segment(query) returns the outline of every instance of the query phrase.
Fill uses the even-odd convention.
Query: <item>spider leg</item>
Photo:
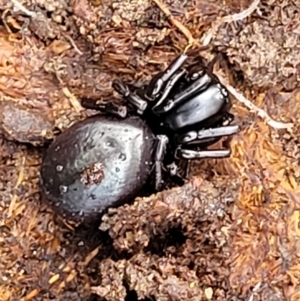
[[[231,149],[215,150],[194,150],[189,148],[189,146],[196,146],[200,147],[206,144],[211,144],[219,139],[224,136],[230,136],[236,134],[239,130],[239,125],[229,125],[215,128],[204,129],[197,131],[191,131],[184,134],[179,137],[177,141],[182,145],[176,149],[175,156],[178,159],[191,159],[214,158],[224,158],[230,156],[231,152]],[[183,147],[186,146],[186,148]]]
[[[191,131],[186,133],[182,135],[177,138],[178,143],[183,144],[202,144],[207,142],[207,139],[211,139],[218,138],[224,136],[228,136],[236,134],[239,130],[239,126],[237,125],[230,125],[226,126],[223,126],[215,128],[204,129],[197,131]]]
[[[118,80],[114,80],[112,84],[113,88],[121,95],[122,95],[129,105],[131,105],[135,109],[138,114],[142,115],[146,109],[148,105],[147,102],[138,95],[133,91],[130,90],[129,86],[122,82]]]
[[[167,145],[169,141],[168,137],[164,135],[158,135],[156,136],[157,140],[157,144],[156,146],[154,158],[155,162],[154,166],[155,170],[155,182],[154,187],[155,185],[155,190],[158,191],[161,189],[163,182],[163,174],[162,176],[163,168],[163,162],[166,152]]]
[[[188,73],[186,69],[182,68],[189,55],[186,54],[181,54],[173,61],[165,71],[157,75],[150,81],[149,85],[145,88],[144,93],[144,97],[151,102],[155,101],[156,102],[152,109],[155,114],[156,108],[161,106],[165,102],[173,88],[181,79],[186,77]]]
[[[117,104],[112,102],[110,103],[105,103],[105,104],[98,102],[100,101],[95,101],[91,99],[87,98],[83,98],[81,101],[81,105],[86,108],[89,109],[91,109],[99,111],[121,118],[126,118],[127,114],[127,107],[122,105]]]
[[[130,105],[134,107],[138,114],[142,115],[146,109],[148,105],[148,101],[157,101],[156,105],[158,105],[164,101],[167,97],[174,86],[179,80],[182,76],[186,74],[186,70],[180,69],[188,57],[186,54],[181,54],[173,61],[165,71],[160,74],[156,75],[149,84],[144,90],[143,95],[141,95],[135,91],[131,91],[128,85],[118,80],[114,80],[112,86]]]
[[[195,63],[188,67],[186,75],[186,79],[190,84],[184,89],[175,95],[165,103],[161,102],[153,108],[156,114],[160,114],[167,113],[175,107],[181,104],[190,98],[198,94],[207,89],[210,84],[217,84],[220,91],[224,98],[227,98],[229,94],[226,88],[220,83],[218,78],[213,72],[214,65],[220,60],[222,56],[221,54],[217,54],[206,66],[201,58],[197,58]]]
[[[172,78],[176,77],[176,74],[180,73],[180,71],[183,72],[180,69],[188,58],[188,54],[182,54],[178,56],[177,56],[169,66],[164,72],[162,72],[160,76],[154,78],[150,83],[145,91],[145,97],[151,101],[157,100],[158,96],[162,93],[164,95],[165,93],[161,91],[169,88],[164,86],[166,86],[170,80],[172,83]]]
[[[220,150],[201,150],[201,151],[186,149],[182,149],[178,148],[176,151],[176,157],[179,159],[192,160],[196,159],[211,158],[226,158],[230,156],[231,152],[232,151],[228,149]]]
[[[165,87],[160,97],[161,98],[156,99],[157,101],[155,105],[154,105],[152,109],[155,113],[159,113],[159,108],[164,105],[165,100],[166,100],[175,84],[177,84],[179,80],[187,74],[187,71],[184,69],[177,71],[169,81],[167,82]]]
[[[214,79],[207,73],[201,71],[192,74],[190,78],[191,83],[183,90],[176,94],[170,99],[165,103],[155,108],[155,113],[160,114],[167,113],[175,107],[183,103],[187,100],[200,94],[208,88],[210,84],[214,83]],[[221,84],[217,84],[218,93],[224,98],[228,97],[228,93],[225,87],[224,88]]]

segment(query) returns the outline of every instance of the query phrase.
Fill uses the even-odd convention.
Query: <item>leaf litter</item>
[[[188,1],[102,1],[2,0],[0,6],[3,21],[0,30],[1,55],[0,60],[0,97],[1,109],[0,132],[1,164],[0,179],[0,300],[9,300],[189,300],[299,300],[299,208],[300,198],[299,105],[300,101],[299,80],[299,17],[299,8],[290,1]],[[214,70],[233,91],[235,120],[241,127],[241,132],[231,139],[232,156],[224,160],[208,160],[192,163],[189,182],[182,187],[177,187],[143,198],[139,197],[131,203],[109,211],[96,226],[74,225],[59,218],[41,201],[38,186],[38,172],[44,149],[53,137],[76,121],[96,112],[81,109],[80,98],[86,97],[105,102],[118,98],[111,86],[112,80],[117,77],[130,83],[142,84],[164,68],[179,52],[192,50],[206,45],[207,49],[199,54],[209,61],[218,53],[223,55]],[[41,123],[41,116],[45,116],[46,123]]]

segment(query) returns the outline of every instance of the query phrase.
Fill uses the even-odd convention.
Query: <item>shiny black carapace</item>
[[[113,81],[113,88],[123,96],[124,104],[118,105],[112,102],[101,106],[86,99],[81,102],[83,106],[101,111],[102,113],[78,122],[56,138],[47,151],[43,159],[41,170],[41,188],[46,199],[56,211],[65,216],[80,220],[97,216],[108,208],[123,204],[136,196],[148,180],[152,181],[154,191],[162,190],[165,177],[182,180],[186,173],[179,168],[179,161],[206,158],[224,158],[230,155],[230,149],[208,150],[206,148],[224,136],[232,135],[238,132],[238,125],[230,125],[234,118],[229,112],[231,105],[228,92],[215,75],[201,64],[194,63],[184,67],[189,55],[183,54],[175,59],[166,71],[159,73],[146,85],[138,88],[127,85],[117,80]]]

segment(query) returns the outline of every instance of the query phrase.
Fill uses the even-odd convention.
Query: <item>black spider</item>
[[[185,172],[179,173],[178,163],[183,160],[210,158],[222,158],[230,156],[230,149],[214,150],[206,150],[207,146],[217,142],[220,138],[238,133],[238,125],[230,125],[234,118],[229,112],[231,103],[228,92],[215,75],[198,63],[183,68],[188,58],[188,54],[180,54],[165,71],[156,75],[149,84],[139,88],[131,87],[117,80],[113,81],[113,88],[123,96],[124,102],[121,106],[112,102],[104,105],[91,104],[89,100],[83,100],[82,106],[96,109],[104,113],[86,119],[77,123],[56,138],[45,154],[41,170],[42,189],[46,199],[59,213],[77,218],[97,216],[108,208],[122,204],[135,197],[148,180],[150,176],[154,176],[154,191],[161,190],[164,186],[164,172],[168,173],[171,178],[181,180],[185,177]]]

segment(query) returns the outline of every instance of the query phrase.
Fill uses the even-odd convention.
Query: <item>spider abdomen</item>
[[[124,203],[136,195],[145,184],[150,174],[152,163],[152,153],[155,141],[154,136],[148,126],[139,117],[128,117],[121,122],[108,116],[97,115],[76,123],[60,135],[49,147],[44,157],[41,169],[42,190],[49,204],[60,214],[74,219],[97,216],[108,208]]]

